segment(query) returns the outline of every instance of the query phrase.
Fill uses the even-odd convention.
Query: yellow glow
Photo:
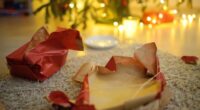
[[[163,10],[167,10],[168,8],[165,4],[163,7]]]
[[[99,47],[104,47],[109,46],[113,44],[113,42],[109,40],[105,40],[99,41],[92,40],[90,43]],[[85,55],[87,53],[80,53],[80,55]],[[115,41],[115,43],[116,43],[116,42]]]
[[[133,19],[133,17],[132,16],[128,16],[128,19]]]
[[[163,14],[161,13],[160,12],[158,16],[161,20],[163,18]]]
[[[184,14],[182,14],[182,18],[185,19],[186,19],[186,15]]]
[[[74,8],[74,3],[70,3],[69,6],[70,8]]]
[[[146,20],[149,21],[153,20],[152,19],[149,15]]]
[[[148,27],[151,28],[153,27],[152,24],[149,24]]]
[[[152,22],[154,24],[158,23],[157,22],[156,19],[153,19]]]
[[[169,13],[172,14],[177,14],[178,12],[175,8],[174,10],[170,10]]]
[[[184,19],[181,21],[183,26],[186,26],[188,22],[186,19]]]
[[[126,38],[132,38],[134,35],[137,29],[138,24],[139,20],[137,19],[130,18],[123,20],[123,24],[125,29],[125,34]]]
[[[83,9],[85,4],[84,3],[82,0],[78,0],[77,5],[76,3],[76,7],[77,7],[79,11]]]
[[[105,7],[105,4],[104,3],[100,3],[100,7],[103,7],[101,8]]]
[[[107,15],[108,14],[104,13],[103,12],[102,17],[106,17]]]
[[[78,51],[77,54],[78,57],[82,57],[86,55],[86,52],[84,51]]]
[[[124,26],[123,25],[119,25],[121,26],[118,26],[119,31],[122,32],[124,30]]]
[[[165,3],[165,0],[160,0],[160,3],[163,4]]]
[[[177,24],[177,20],[174,20],[173,23],[176,24]]]
[[[193,20],[193,16],[192,15],[188,15],[188,20],[191,24]]]
[[[191,16],[194,18],[196,18],[196,15],[194,14]]]
[[[141,27],[145,26],[144,25],[141,21],[139,25],[141,26],[139,27]]]
[[[118,26],[118,22],[116,21],[114,21],[113,24],[114,26]]]

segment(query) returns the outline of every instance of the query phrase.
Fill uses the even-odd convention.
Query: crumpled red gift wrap
[[[90,104],[89,103],[89,90],[88,79],[87,75],[84,79],[84,83],[82,87],[81,91],[78,96],[75,102],[70,101],[70,100],[65,93],[64,93],[60,91],[52,91],[47,98],[49,102],[51,102],[53,104],[53,108],[56,110],[68,109],[71,110],[95,110],[95,109],[94,105]]]
[[[55,101],[56,97],[52,98],[50,96],[52,93],[52,91],[48,97],[49,101],[55,106],[56,104],[56,109],[58,110],[62,110],[62,108],[67,108],[70,110],[96,110],[101,109],[91,101],[94,99],[91,99],[92,95],[91,91],[92,89],[96,89],[97,94],[101,96],[99,98],[101,99],[97,99],[101,105],[101,101],[105,102],[107,98],[107,100],[117,100],[115,99],[110,99],[108,98],[112,96],[102,96],[100,95],[103,93],[98,91],[96,86],[95,86],[91,83],[96,83],[94,82],[89,78],[99,77],[96,79],[104,77],[103,81],[106,81],[106,85],[110,84],[112,85],[108,87],[115,86],[117,86],[122,87],[118,85],[113,85],[111,84],[116,84],[109,81],[111,80],[115,80],[114,82],[119,80],[121,79],[114,79],[109,77],[112,75],[119,74],[120,68],[124,68],[121,66],[132,68],[137,72],[139,73],[134,75],[143,74],[145,78],[149,78],[150,81],[154,81],[159,85],[155,92],[151,91],[152,92],[148,91],[152,95],[144,96],[142,99],[141,97],[127,101],[124,102],[124,104],[115,106],[114,107],[105,109],[105,110],[110,109],[115,110],[127,110],[136,108],[141,106],[145,106],[148,110],[152,110],[156,108],[150,108],[153,106],[148,106],[148,104],[152,102],[153,103],[157,106],[157,110],[161,110],[164,102],[161,101],[163,95],[163,91],[165,91],[166,82],[164,76],[164,75],[160,70],[159,62],[158,58],[156,54],[157,49],[155,43],[149,43],[144,45],[135,51],[133,57],[117,56],[113,56],[108,62],[105,66],[99,66],[95,65],[92,63],[84,63],[78,71],[73,78],[74,80],[79,82],[82,83],[82,88],[79,94],[74,103],[70,102],[68,98],[66,98],[66,103],[70,105],[69,107],[66,107],[59,103],[60,102],[56,100]],[[124,69],[125,70],[121,71],[122,76],[117,78],[127,77],[126,76],[126,70]],[[104,91],[113,93],[114,91],[108,88]],[[87,107],[89,108],[79,108],[77,107],[82,107],[83,105]],[[65,97],[67,97],[67,95],[64,96],[60,95],[61,99]],[[140,90],[142,88],[137,88],[136,91]],[[97,76],[91,76],[95,74],[97,74]],[[125,82],[128,80],[121,80]],[[125,94],[118,94],[119,96]],[[133,96],[136,93],[132,93]],[[159,103],[159,107],[156,105]],[[61,94],[65,94],[60,91],[57,91],[63,93]],[[126,83],[126,84],[130,84],[131,83]],[[158,101],[156,104],[155,101]],[[95,72],[98,71],[97,73]],[[94,90],[93,93],[95,92]]]
[[[196,65],[198,60],[199,60],[199,58],[195,56],[182,56],[181,59],[187,64],[191,64]]]
[[[28,79],[32,80],[36,80],[43,81],[51,76],[57,72],[65,63],[67,56],[68,51],[69,49],[78,50],[83,50],[83,46],[82,41],[80,34],[77,30],[61,28],[60,27],[57,31],[53,32],[49,35],[47,31],[44,27],[42,27],[34,34],[31,40],[7,56],[6,57],[7,62],[11,75]]]

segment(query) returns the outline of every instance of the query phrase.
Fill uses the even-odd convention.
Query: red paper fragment
[[[105,67],[109,69],[111,71],[116,71],[116,63],[114,57],[112,57],[108,62],[106,66]]]
[[[83,50],[82,40],[80,35],[78,31],[71,29],[66,29],[62,28],[62,31],[51,33],[48,37],[48,34],[45,28],[40,28],[34,35],[31,41],[30,41],[21,47],[10,54],[6,57],[10,72],[13,76],[16,76],[32,80],[36,80],[43,81],[48,78],[59,70],[64,64],[66,60],[67,54],[69,49],[78,50]]]
[[[68,98],[63,92],[59,91],[53,91],[49,94],[48,99],[48,100],[52,102],[54,104],[55,104],[65,107],[69,107],[71,105]]]
[[[95,92],[96,91],[91,92],[92,88],[96,88],[98,87],[90,84],[95,84],[90,81],[97,81],[88,78],[92,78],[97,77],[97,79],[101,81],[96,83],[98,84],[103,80],[109,82],[104,82],[107,87],[108,84],[120,84],[120,83],[116,81],[116,83],[114,77],[115,78],[122,78],[118,76],[111,77],[111,75],[122,74],[124,75],[122,75],[125,80],[121,80],[124,82],[128,81],[127,80],[127,74],[137,73],[138,74],[133,74],[133,79],[138,77],[136,76],[139,75],[138,80],[139,81],[140,77],[145,78],[148,80],[146,82],[153,80],[155,80],[156,84],[158,84],[157,89],[154,88],[154,93],[150,92],[149,91],[149,95],[140,99],[140,98],[126,102],[131,104],[129,105],[133,105],[142,104],[152,100],[160,100],[163,91],[166,84],[165,80],[164,75],[160,70],[158,56],[157,58],[156,54],[157,49],[155,43],[149,43],[144,45],[136,50],[133,57],[117,56],[113,56],[108,62],[104,68],[104,66],[100,66],[89,63],[84,64],[78,71],[73,78],[75,80],[82,83],[82,88],[77,98],[76,97],[76,102],[72,107],[70,110],[96,110],[94,105],[90,105],[95,103],[93,102],[89,102],[93,100],[90,95],[91,94]],[[151,76],[146,75],[147,71],[151,73]],[[101,94],[96,93],[99,94],[96,96],[102,96],[102,92],[97,91]],[[109,79],[110,80],[113,80],[115,83],[110,83]],[[123,105],[125,106],[119,105],[121,107],[125,107],[126,105],[127,104]],[[130,79],[128,84],[131,84]],[[121,71],[123,67],[124,71]],[[143,80],[145,79],[141,79],[141,81]],[[138,83],[135,85],[139,84],[141,83]],[[111,100],[113,99],[109,99],[107,100]],[[145,84],[145,82],[144,83],[141,85]],[[104,100],[103,97],[102,100]],[[131,73],[130,71],[131,68]],[[134,80],[135,81],[138,79]],[[112,91],[107,91],[110,92]]]
[[[58,110],[68,109],[71,110],[95,110],[95,109],[94,105],[87,104],[89,103],[84,101],[89,99],[89,95],[87,89],[88,88],[87,83],[84,87],[83,85],[82,91],[78,97],[76,101],[76,103],[74,103],[70,102],[68,98],[63,92],[59,91],[53,91],[49,94],[48,99],[49,101],[53,103],[54,104],[52,104],[55,109]],[[87,80],[86,78],[85,80]]]
[[[157,48],[155,43],[148,43],[146,44],[145,44],[141,47],[136,50],[134,54],[135,58],[142,64],[146,67],[149,73],[149,74],[154,75],[157,73],[157,67],[158,63],[157,65],[157,60],[156,56]]]
[[[84,79],[81,91],[79,94],[79,95],[76,100],[76,104],[81,105],[85,104],[89,104],[89,88],[88,75],[86,75]]]
[[[188,64],[192,64],[196,65],[197,63],[197,61],[199,58],[195,56],[182,56],[181,58],[184,62]]]

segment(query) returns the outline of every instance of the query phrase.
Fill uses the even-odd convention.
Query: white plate
[[[93,36],[88,38],[84,41],[85,43],[88,47],[98,49],[102,49],[111,48],[117,45],[118,43],[118,42],[114,37],[110,36]]]

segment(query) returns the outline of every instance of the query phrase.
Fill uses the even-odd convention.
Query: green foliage
[[[84,6],[80,11],[77,7],[78,0],[49,0],[49,2],[45,4],[42,5],[34,11],[34,14],[36,14],[42,10],[45,9],[45,22],[48,23],[51,16],[51,13],[53,17],[58,18],[61,20],[63,20],[63,16],[67,16],[68,20],[67,22],[69,23],[72,28],[76,28],[81,25],[84,30],[87,26],[87,22],[90,16],[96,23],[101,23],[110,24],[114,22],[115,21],[119,21],[117,22],[121,23],[123,18],[126,17],[130,16],[129,9],[129,7],[128,6],[131,1],[137,1],[138,4],[142,4],[142,12],[144,12],[147,6],[147,4],[148,0],[83,0]],[[192,7],[192,0],[181,0],[181,1],[177,3],[177,8],[185,2],[187,2],[188,6],[188,7]],[[105,7],[97,7],[93,4],[98,3],[104,3],[105,5]],[[69,5],[71,3],[75,4],[74,5],[73,9],[72,7],[71,9]],[[166,4],[167,6],[169,1],[169,0],[165,0]],[[158,4],[159,7],[162,4]],[[155,2],[158,0],[154,0]],[[101,15],[104,14],[104,16]]]

